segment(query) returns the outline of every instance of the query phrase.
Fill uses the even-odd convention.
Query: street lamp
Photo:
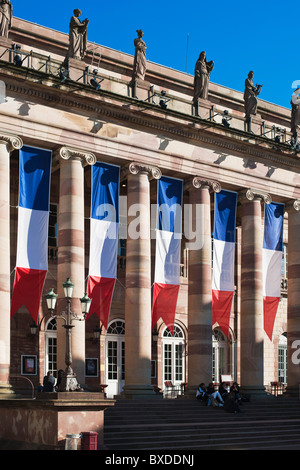
[[[85,320],[90,308],[91,301],[86,293],[81,300],[80,298],[82,312],[82,316],[78,317],[77,314],[71,311],[71,301],[73,293],[74,285],[69,278],[63,284],[64,292],[67,304],[67,310],[62,312],[59,314],[54,314],[54,310],[56,305],[57,296],[51,288],[49,292],[46,296],[45,295],[48,308],[52,317],[63,319],[65,323],[63,326],[66,331],[66,350],[65,361],[66,367],[65,371],[62,375],[61,380],[58,386],[58,391],[74,391],[82,390],[79,384],[78,384],[76,375],[72,368],[71,338],[72,329],[74,326],[71,320],[77,320],[81,321]]]

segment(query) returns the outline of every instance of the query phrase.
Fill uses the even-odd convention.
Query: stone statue
[[[87,44],[87,29],[89,21],[88,18],[81,22],[79,18],[81,15],[81,10],[76,9],[72,12],[75,14],[71,18],[69,28],[69,47],[67,55],[67,58],[73,58],[81,60],[84,56],[86,52]]]
[[[0,36],[8,38],[8,34],[11,27],[13,12],[13,8],[11,3],[10,0],[1,0],[0,3]]]
[[[198,115],[198,100],[199,98],[207,100],[208,98],[208,88],[209,84],[210,74],[214,67],[214,61],[206,62],[206,52],[202,51],[200,54],[195,66],[194,81],[194,95],[193,100],[196,112],[196,115]]]
[[[300,97],[299,99],[300,88],[296,89],[292,96],[291,103],[292,110],[291,111],[291,130],[295,143],[300,143]]]
[[[140,79],[144,80],[146,71],[146,45],[142,38],[144,34],[142,30],[137,30],[138,38],[134,39],[135,52],[133,68],[132,82],[133,81],[137,80],[135,79]]]
[[[248,75],[248,77],[245,81],[244,101],[245,113],[247,123],[250,119],[251,115],[256,115],[257,109],[257,104],[258,102],[257,97],[259,94],[263,85],[258,85],[254,86],[253,83],[254,72],[250,71]]]

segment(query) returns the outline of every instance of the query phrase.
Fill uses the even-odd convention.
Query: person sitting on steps
[[[211,403],[213,407],[221,407],[224,405],[224,401],[218,391],[215,391],[213,383],[212,382],[208,385],[207,389],[207,393],[208,397],[207,406],[210,406]]]

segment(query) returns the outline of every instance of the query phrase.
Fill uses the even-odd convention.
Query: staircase
[[[295,450],[300,449],[300,402],[297,398],[277,397],[271,396],[264,400],[244,403],[241,409],[241,413],[235,414],[226,413],[224,409],[208,407],[194,399],[135,400],[117,400],[115,406],[109,408],[105,411],[104,420],[104,445],[107,450],[153,450],[160,451],[206,450],[210,449],[221,450]]]

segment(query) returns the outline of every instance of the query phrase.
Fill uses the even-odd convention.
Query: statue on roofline
[[[195,66],[194,79],[194,94],[193,101],[195,109],[195,115],[199,116],[198,115],[198,98],[208,100],[208,91],[210,75],[214,67],[214,61],[207,62],[206,57],[206,52],[202,51],[200,54]]]
[[[71,58],[82,60],[86,52],[87,46],[87,29],[89,21],[90,20],[86,19],[81,22],[79,18],[81,15],[81,9],[76,9],[73,11],[74,15],[70,18],[69,33],[69,47],[66,59]]]
[[[0,36],[8,38],[8,34],[11,27],[13,12],[13,8],[11,3],[10,0],[1,0],[0,3]]]
[[[294,92],[291,99],[291,130],[294,144],[299,144],[300,142],[300,95],[299,97],[300,92],[300,88],[298,87]]]
[[[257,97],[259,94],[263,85],[256,85],[254,86],[253,82],[254,72],[250,71],[246,80],[245,81],[244,100],[245,114],[246,120],[250,120],[249,119],[251,115],[256,115],[257,109],[258,100]]]
[[[136,80],[144,80],[145,77],[147,64],[146,59],[146,50],[147,48],[145,43],[142,38],[144,34],[143,30],[140,29],[136,31],[139,36],[134,40],[135,52],[133,68],[132,79],[131,83],[133,96],[136,97]]]

